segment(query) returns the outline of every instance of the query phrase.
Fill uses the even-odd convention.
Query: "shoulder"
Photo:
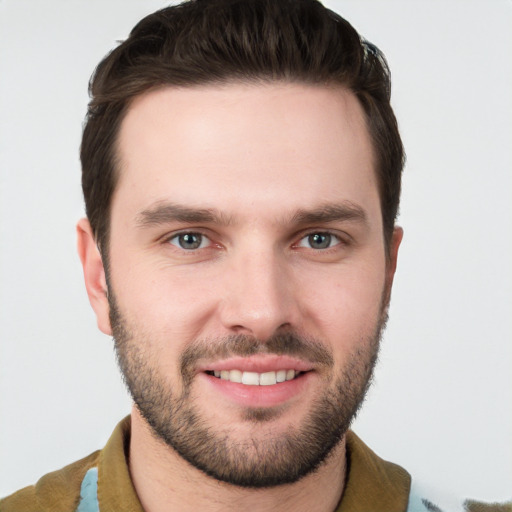
[[[59,470],[47,474],[40,478],[36,484],[26,487],[0,500],[0,511],[5,512],[43,512],[50,511],[54,512],[75,510],[79,501],[82,481],[86,472],[97,464],[100,451],[96,452]]]
[[[399,512],[512,512],[512,502],[500,503],[485,503],[458,497],[449,492],[444,491],[431,486],[411,476],[405,469],[398,465],[382,459],[350,430],[346,436],[347,456],[347,471],[345,491],[337,512],[365,512],[379,510]]]

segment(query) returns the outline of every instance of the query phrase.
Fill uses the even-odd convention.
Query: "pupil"
[[[180,246],[184,249],[195,249],[199,247],[201,243],[202,237],[200,234],[192,234],[184,234],[179,237],[179,242]]]
[[[309,236],[309,241],[310,245],[314,248],[319,248],[321,249],[328,248],[330,244],[331,240],[331,235],[327,234],[317,233]]]

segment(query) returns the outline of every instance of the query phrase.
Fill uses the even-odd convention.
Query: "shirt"
[[[130,415],[118,424],[104,448],[59,470],[43,476],[36,484],[20,490],[0,501],[0,512],[144,512],[131,481],[128,465],[130,437]],[[443,512],[441,508],[416,492],[408,472],[396,464],[380,459],[354,432],[348,431],[346,444],[347,470],[345,485],[341,500],[335,512]],[[459,510],[474,512],[512,512],[512,504],[491,506],[466,502]],[[450,508],[445,512],[456,512]]]

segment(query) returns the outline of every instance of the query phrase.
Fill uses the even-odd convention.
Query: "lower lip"
[[[282,405],[288,401],[301,395],[304,389],[313,377],[313,372],[305,372],[294,379],[273,385],[263,386],[257,385],[246,385],[229,381],[204,373],[199,374],[214,390],[214,391],[223,395],[230,401],[245,407],[270,407]]]

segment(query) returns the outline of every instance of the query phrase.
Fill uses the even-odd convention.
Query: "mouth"
[[[249,371],[244,371],[237,369],[233,369],[231,370],[207,370],[205,373],[216,378],[234,383],[250,386],[269,386],[283,383],[297,379],[297,378],[307,372],[292,369],[281,369],[274,371],[269,371],[261,373]]]
[[[229,403],[234,403],[244,407],[275,407],[296,401],[308,391],[318,378],[317,368],[315,364],[292,356],[280,355],[260,354],[247,357],[239,357],[235,356],[221,360],[206,362],[198,365],[196,374],[205,387],[204,391],[210,395],[215,401],[222,397]]]

